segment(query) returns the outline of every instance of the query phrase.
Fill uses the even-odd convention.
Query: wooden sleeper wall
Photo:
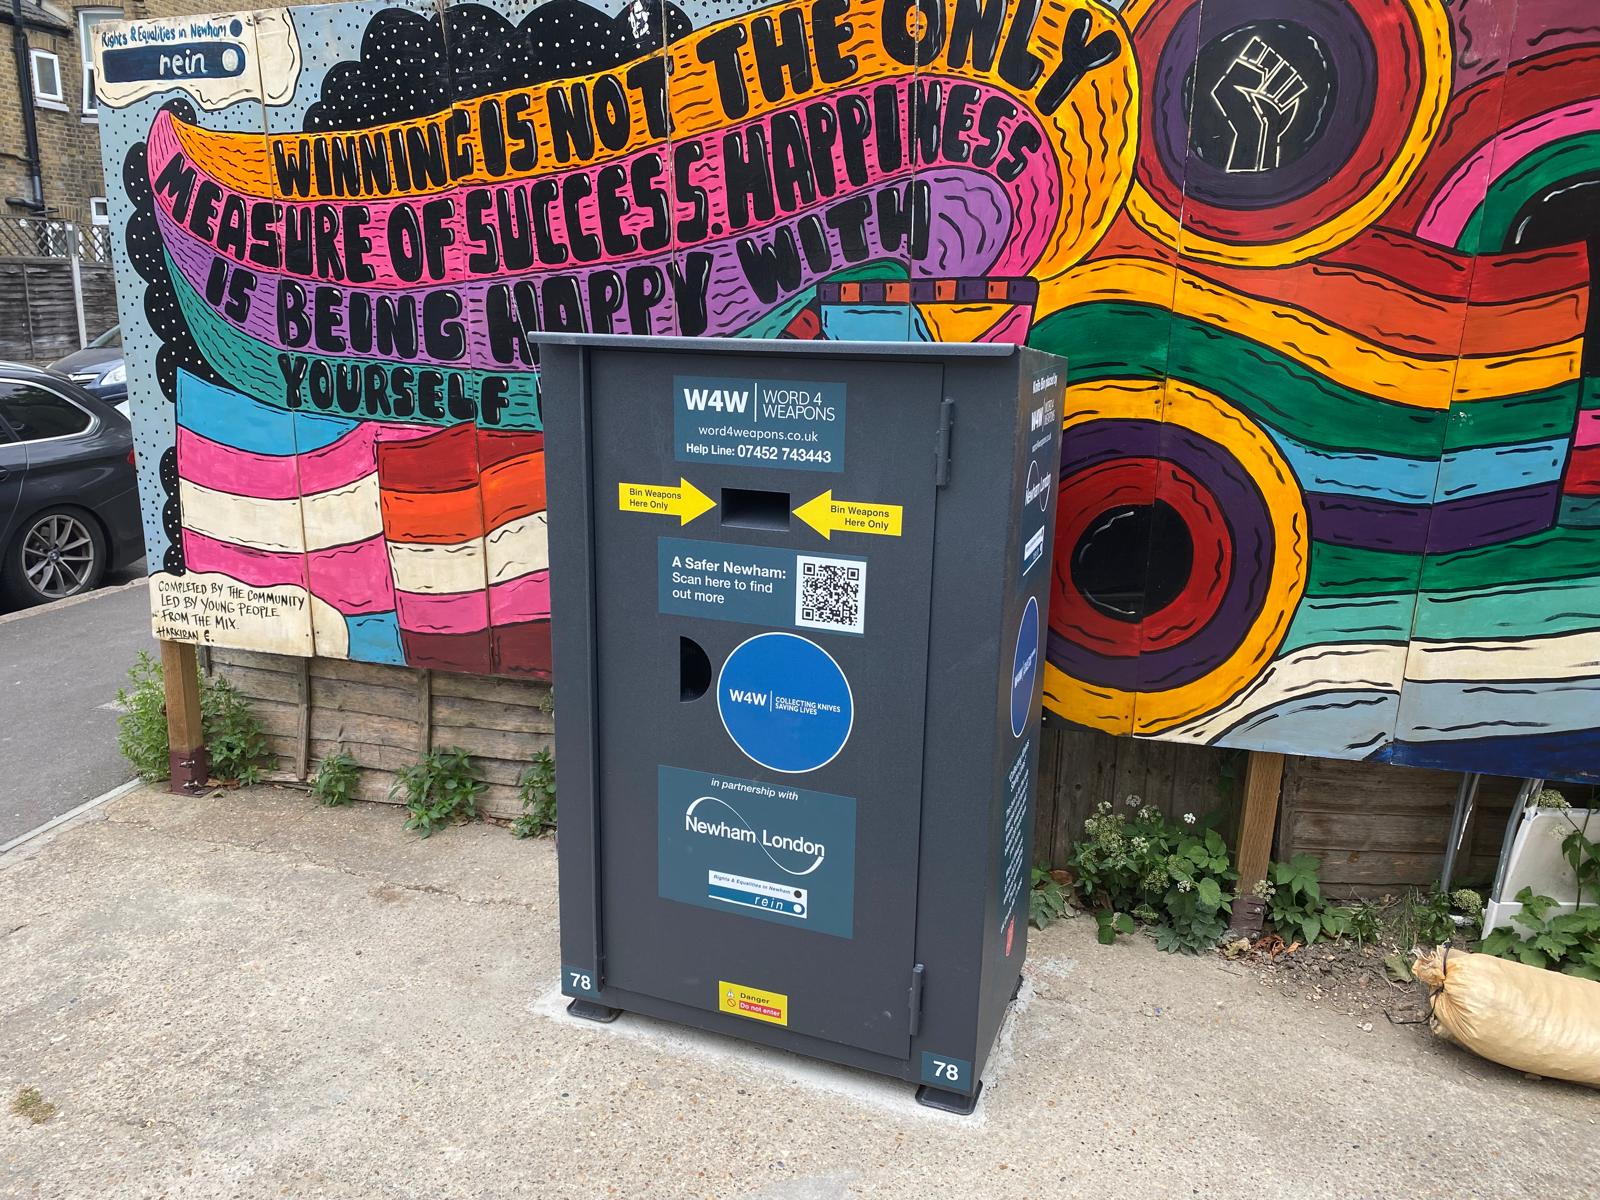
[[[304,781],[323,757],[345,749],[361,769],[359,799],[384,802],[397,775],[431,749],[459,746],[470,753],[488,785],[479,806],[488,815],[511,818],[521,811],[515,784],[538,750],[552,748],[553,720],[548,708],[551,691],[547,683],[458,674],[317,658],[306,659],[236,650],[211,649],[204,667],[234,685],[249,704],[265,732],[278,764],[266,777],[282,781]]]

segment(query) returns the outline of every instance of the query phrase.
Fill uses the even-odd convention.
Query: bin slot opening
[[[687,702],[699,699],[708,690],[711,680],[711,665],[705,650],[697,643],[688,637],[680,637],[680,701]]]
[[[720,512],[722,526],[783,531],[787,531],[790,523],[790,495],[786,492],[724,487],[721,492]]]

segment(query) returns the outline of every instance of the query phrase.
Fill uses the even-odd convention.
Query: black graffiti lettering
[[[486,375],[481,379],[479,401],[479,419],[483,424],[492,425],[499,424],[502,413],[508,403],[509,381],[502,375]]]
[[[229,193],[223,199],[217,225],[215,246],[219,251],[230,254],[240,261],[246,256],[248,233],[248,221],[245,200],[235,193]]]
[[[272,139],[273,158],[279,193],[289,197],[309,197],[311,193],[311,163],[310,140],[302,137],[292,149],[285,139]],[[162,179],[157,180],[157,191],[163,190]],[[192,169],[189,173],[192,184],[193,174]],[[170,162],[167,171],[173,169]],[[180,157],[175,155],[174,162]]]
[[[429,357],[441,361],[459,361],[465,356],[467,347],[465,326],[460,318],[465,308],[460,295],[452,290],[440,290],[427,293],[422,304],[423,328],[423,344]]]
[[[435,420],[441,420],[445,415],[443,404],[443,376],[437,371],[424,368],[416,371],[417,403],[419,412],[425,417]]]
[[[492,221],[488,219],[494,200],[494,194],[485,189],[472,189],[464,196],[466,241],[475,248],[468,256],[467,269],[474,274],[489,274],[498,269],[500,262],[498,234]]]
[[[865,186],[868,179],[866,147],[872,127],[872,114],[867,102],[860,96],[846,96],[841,98],[838,107],[841,146],[845,160],[846,178],[855,187]]]
[[[627,167],[614,163],[601,167],[596,177],[596,197],[601,230],[601,241],[607,256],[619,257],[632,253],[637,247],[639,240],[624,230],[622,222],[632,207],[629,198],[622,193],[628,182]]]
[[[566,247],[556,241],[550,221],[550,210],[559,198],[559,190],[554,180],[541,178],[529,186],[528,195],[535,235],[537,252],[540,262],[545,265],[558,265],[567,261],[568,255]]]
[[[630,325],[630,332],[636,335],[647,335],[653,332],[652,310],[666,298],[667,290],[662,271],[657,267],[645,265],[631,268],[626,271],[627,307]]]
[[[412,416],[416,410],[416,403],[413,389],[413,371],[410,367],[401,366],[391,370],[391,385],[394,395],[392,403],[394,416],[404,418]]]
[[[281,242],[277,223],[281,214],[281,206],[271,202],[256,202],[251,206],[250,219],[250,246],[248,257],[253,264],[266,268],[276,268],[280,265]]]
[[[440,281],[446,277],[447,250],[455,241],[455,232],[450,223],[455,211],[453,197],[442,197],[425,202],[422,207],[422,225],[427,264],[430,278]]]
[[[817,76],[826,84],[840,83],[854,74],[859,65],[856,56],[839,53],[854,31],[853,24],[844,19],[849,9],[849,0],[816,0],[812,8],[812,35]]]
[[[900,168],[904,160],[899,92],[895,84],[881,84],[873,90],[873,104],[876,130],[877,161],[881,172],[890,173]]]
[[[621,151],[628,145],[631,134],[631,112],[622,83],[615,76],[607,74],[596,81],[593,90],[593,115],[600,142],[611,151]]]
[[[591,262],[601,257],[601,243],[597,236],[583,229],[581,201],[594,193],[593,183],[588,175],[580,172],[569,175],[563,180],[562,187],[563,213],[569,244],[573,258],[578,262]]]
[[[363,367],[364,403],[368,415],[377,416],[392,416],[391,406],[388,395],[388,370],[381,364],[368,364]]]
[[[805,106],[803,111],[808,144],[817,192],[824,197],[831,197],[837,190],[832,150],[837,138],[839,121],[831,106],[824,101]]]
[[[748,41],[748,34],[742,24],[730,24],[713,30],[700,38],[696,46],[696,55],[700,63],[713,66],[717,94],[724,113],[731,120],[742,119],[749,111],[749,97],[742,72],[739,51]]]
[[[387,243],[395,273],[401,281],[410,283],[419,281],[423,273],[425,252],[421,229],[415,210],[410,204],[400,203],[391,210],[387,230]]]
[[[345,264],[345,276],[348,281],[358,284],[372,282],[376,277],[376,271],[365,259],[372,248],[372,239],[365,234],[365,228],[370,218],[370,210],[366,205],[353,204],[342,206],[342,242]]]
[[[549,117],[553,152],[557,162],[564,164],[576,158],[580,160],[593,159],[595,152],[595,132],[590,114],[587,88],[582,82],[572,83],[567,91],[558,86],[546,90],[546,104]]]
[[[683,242],[699,242],[708,235],[709,199],[705,190],[692,182],[690,173],[693,165],[704,158],[704,147],[699,141],[691,140],[673,146],[675,195],[677,204],[680,208],[687,204],[689,215],[679,220],[677,226],[677,238]]]
[[[950,35],[946,61],[950,67],[959,70],[965,67],[970,54],[973,68],[985,73],[991,70],[998,53],[1007,0],[956,0],[950,27]]]
[[[774,191],[778,207],[786,211],[793,211],[816,202],[817,192],[812,166],[812,157],[797,113],[789,111],[774,114],[771,123]]]
[[[723,137],[723,170],[729,219],[734,229],[740,229],[751,223],[753,208],[754,220],[764,222],[772,219],[775,214],[773,190],[765,135],[759,125],[745,129],[735,129]]]
[[[863,194],[846,198],[830,206],[825,213],[827,224],[838,234],[841,251],[847,262],[858,262],[866,260],[870,256],[871,248],[867,233],[867,224],[872,214],[873,204],[871,194]]]
[[[431,123],[422,127],[410,127],[405,130],[405,150],[414,189],[425,190],[444,187],[450,182],[444,139],[437,124]]]
[[[344,325],[343,292],[335,287],[323,285],[312,290],[312,342],[317,349],[327,354],[339,354],[346,351],[347,344],[342,332]]]
[[[510,146],[508,161],[512,170],[525,173],[534,170],[538,164],[538,144],[536,127],[532,121],[524,115],[532,99],[527,92],[517,92],[507,97],[504,104],[505,124]]]
[[[1088,36],[1093,22],[1088,10],[1078,9],[1068,19],[1062,46],[1062,60],[1040,89],[1036,98],[1037,106],[1044,115],[1052,115],[1089,71],[1112,62],[1121,50],[1121,40],[1114,30],[1107,29],[1091,40]]]
[[[679,333],[684,336],[701,336],[708,328],[707,295],[713,261],[712,255],[703,251],[691,251],[681,256],[681,262],[672,262],[667,268],[678,318]]]
[[[626,294],[622,277],[616,270],[602,269],[591,273],[586,282],[591,331],[599,333],[612,333],[614,327],[613,318],[622,308]]]
[[[364,192],[388,195],[392,186],[392,174],[385,139],[381,133],[364,133],[359,136],[359,166]]]
[[[293,279],[279,279],[275,306],[277,339],[288,347],[297,348],[307,344],[311,336],[311,326],[306,311],[307,296],[304,287]]]
[[[1003,181],[1008,182],[1014,181],[1026,170],[1028,157],[1043,147],[1042,138],[1036,126],[1030,122],[1024,121],[1018,123],[1013,129],[1007,144],[1007,157],[995,166],[996,175]]]
[[[776,103],[790,94],[803,94],[813,87],[812,65],[804,12],[797,7],[780,11],[776,22],[770,15],[754,18],[749,27],[752,53],[762,94],[767,101]]]
[[[777,228],[765,242],[749,237],[739,239],[736,250],[744,274],[758,300],[768,304],[798,289],[803,276],[799,252],[793,232],[786,226]]]
[[[494,284],[486,291],[485,310],[490,356],[496,363],[529,366],[536,364],[536,350],[529,334],[539,329],[538,292],[533,282],[525,280],[512,285]]]
[[[903,65],[913,67],[921,63],[930,63],[938,54],[944,42],[944,0],[885,0],[883,10],[883,45],[890,55]]]
[[[1005,81],[1021,91],[1031,88],[1043,72],[1043,62],[1027,48],[1032,30],[1037,20],[1042,0],[1018,0],[1018,7],[1011,21],[1000,58],[998,72]]]
[[[470,111],[459,108],[452,110],[445,122],[445,139],[448,165],[451,179],[458,179],[471,175],[475,165],[475,154],[469,139],[473,124]]]
[[[213,224],[222,195],[222,189],[217,183],[209,179],[203,179],[196,190],[192,207],[186,224],[190,231],[203,240],[210,241],[213,235]]]
[[[829,270],[832,265],[833,257],[824,223],[815,213],[809,213],[800,219],[797,225],[801,247],[808,265],[813,272],[820,274]]]
[[[647,131],[651,137],[659,139],[667,137],[669,125],[666,84],[666,61],[664,57],[650,57],[632,65],[623,76],[627,85],[639,94],[643,103]]]
[[[297,410],[303,405],[300,390],[307,368],[307,362],[302,356],[280,353],[277,357],[278,365],[284,381],[284,405],[290,410]]]
[[[1005,136],[1001,126],[1016,117],[1018,110],[1015,104],[1001,96],[991,96],[985,100],[979,112],[976,131],[982,143],[972,150],[971,163],[981,170],[989,168],[998,157],[1005,144]]]
[[[542,294],[543,322],[545,330],[563,332],[584,332],[584,317],[578,283],[574,277],[566,275],[556,275],[545,281]]]
[[[662,157],[656,153],[646,153],[638,156],[632,164],[630,179],[634,205],[649,212],[652,221],[638,235],[639,244],[646,252],[664,249],[670,242],[671,207],[666,190],[656,182],[663,173]]]

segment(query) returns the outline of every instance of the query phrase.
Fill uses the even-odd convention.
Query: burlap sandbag
[[[1432,1032],[1499,1064],[1537,1075],[1564,1079],[1600,1088],[1600,983],[1488,955],[1459,952],[1441,947],[1414,963],[1414,978],[1432,987]]]

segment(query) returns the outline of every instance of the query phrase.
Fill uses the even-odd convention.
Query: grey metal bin
[[[562,986],[575,1013],[604,1020],[631,1010],[916,1082],[923,1102],[969,1113],[1026,951],[1032,820],[1065,375],[1062,359],[1012,346],[831,343],[552,335],[542,339],[559,771]]]

